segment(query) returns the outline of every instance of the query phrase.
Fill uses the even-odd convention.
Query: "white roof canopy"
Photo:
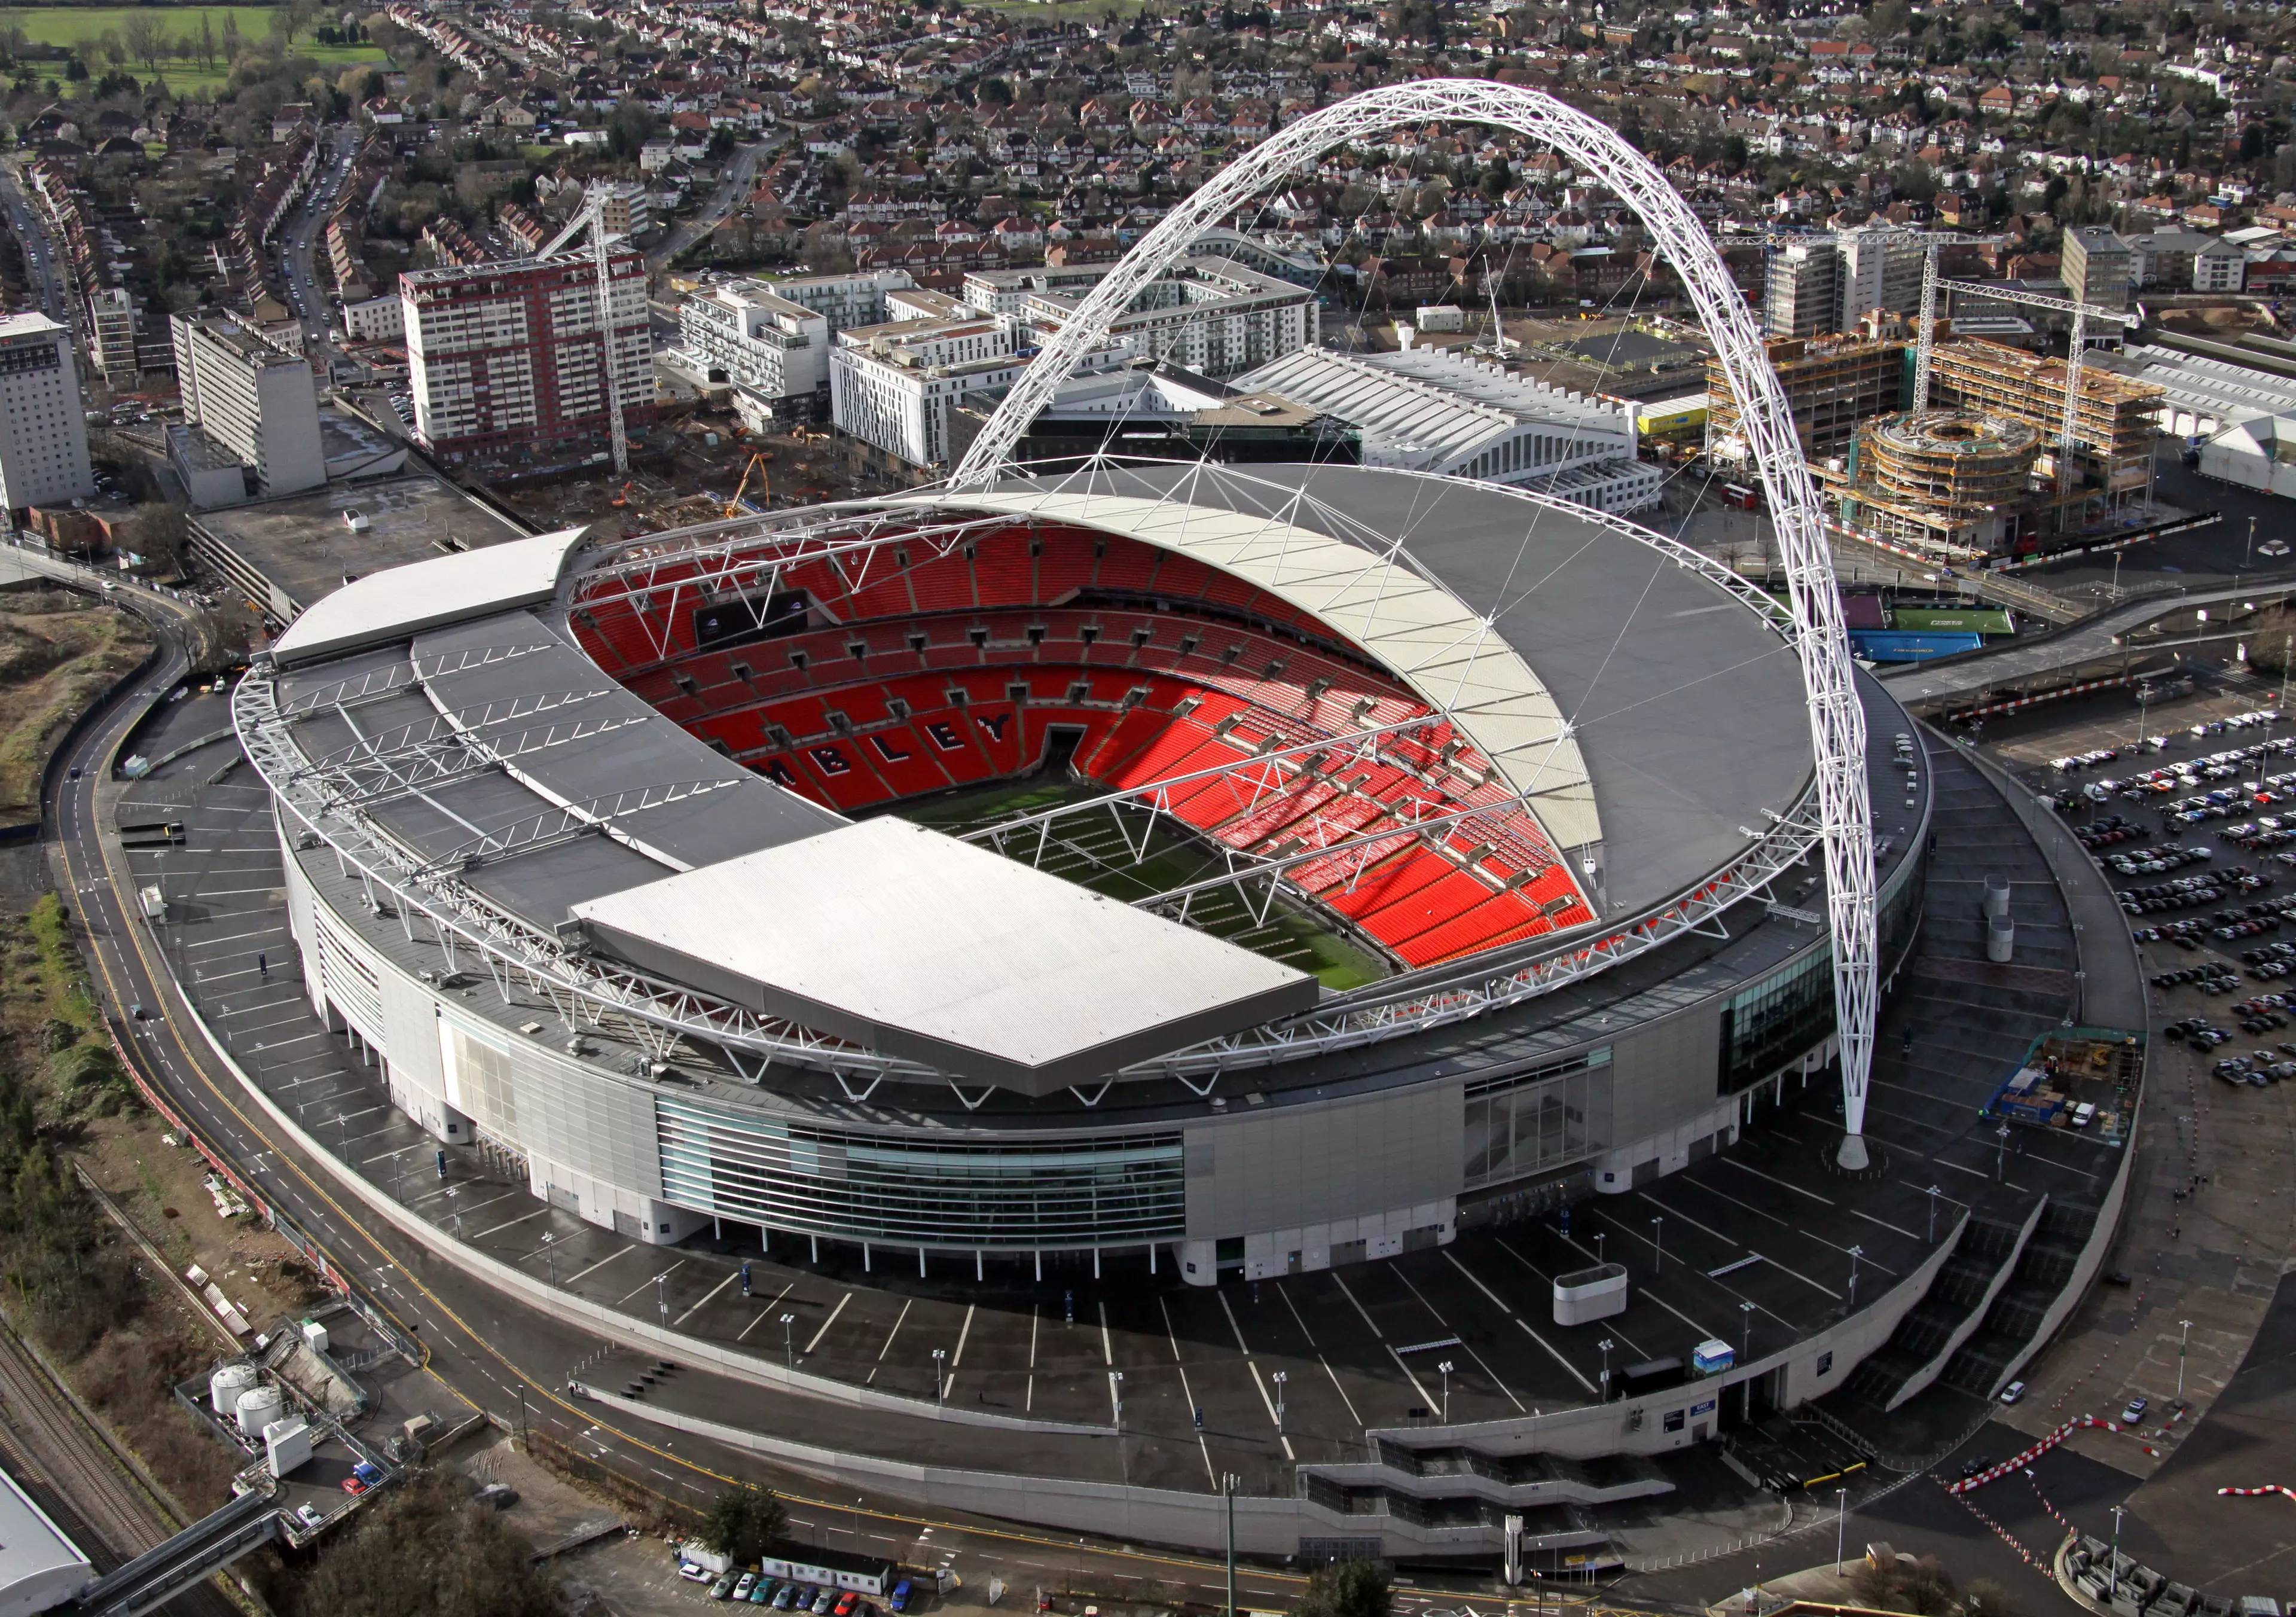
[[[420,561],[355,579],[312,604],[280,636],[272,651],[284,668],[344,653],[460,621],[552,601],[564,562],[586,529],[577,528]]]
[[[1484,751],[1560,850],[1595,844],[1602,836],[1595,794],[1578,748],[1545,685],[1496,629],[1445,589],[1419,572],[1344,540],[1278,520],[1172,499],[1003,488],[979,492],[928,492],[888,504],[1033,515],[1115,533],[1185,554],[1237,576],[1307,612],[1359,645]]]
[[[1107,1078],[1127,1063],[1312,1007],[1321,992],[1316,979],[1235,946],[918,825],[880,817],[574,906],[599,945],[636,964],[771,1015],[785,1016],[885,1054],[929,1063],[957,1078],[1038,1095]]]

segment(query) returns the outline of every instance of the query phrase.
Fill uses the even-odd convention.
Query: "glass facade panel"
[[[1529,1177],[1578,1161],[1603,1147],[1608,1132],[1607,1070],[1612,1058],[1610,1047],[1602,1047],[1505,1078],[1471,1083],[1466,1087],[1464,1188],[1472,1190]]]
[[[1177,1132],[972,1145],[848,1131],[761,1117],[669,1097],[656,1097],[664,1195],[680,1205],[788,1231],[926,1247],[1022,1249],[1129,1244],[1184,1235],[1185,1202],[1182,1137]]]

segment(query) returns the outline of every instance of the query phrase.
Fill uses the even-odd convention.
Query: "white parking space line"
[[[491,1227],[465,1239],[476,1241],[545,1215],[550,1210],[545,1206]]]
[[[794,1281],[784,1285],[781,1293],[769,1301],[764,1304],[756,1316],[737,1335],[737,1342],[745,1341],[750,1333],[760,1323],[772,1316],[772,1310],[793,1290]]]
[[[1551,1284],[1553,1277],[1532,1263],[1504,1238],[1498,1238],[1496,1244],[1518,1263],[1543,1283]],[[1606,1324],[1604,1329],[1623,1342],[1631,1352],[1647,1358],[1644,1350],[1613,1324]],[[1517,1323],[1560,1360],[1562,1356],[1517,1316]],[[1589,1252],[1574,1239],[1562,1237],[1591,1262],[1596,1261],[1594,1254]],[[1572,1372],[1584,1383],[1585,1378],[1573,1367]]]
[[[1279,1441],[1284,1451],[1287,1462],[1296,1464],[1296,1454],[1288,1435],[1283,1430],[1283,1424],[1257,1362],[1248,1358],[1246,1361],[1272,1424],[1276,1426]]]
[[[1390,1344],[1385,1349],[1417,1393],[1423,1406],[1432,1411],[1441,1401],[1428,1391],[1420,1382],[1403,1356]]]
[[[1114,1364],[1111,1342],[1105,1303],[1103,1300],[1098,1303],[1098,1307],[1104,1365],[1112,1368]]]
[[[1351,1421],[1360,1428],[1364,1424],[1346,1390],[1316,1341],[1286,1287],[1279,1284],[1276,1288],[1293,1315],[1300,1331],[1326,1372],[1340,1397],[1349,1411]]]
[[[834,1324],[855,1293],[849,1290],[843,1295],[824,1321],[822,1325],[802,1350],[803,1354],[809,1357]]]
[[[1726,1155],[1721,1159],[1724,1162],[1795,1194],[1830,1207],[1835,1205],[1832,1200],[1751,1167],[1734,1157]]]
[[[1715,1339],[1716,1334],[1668,1302],[1646,1285],[1641,1288],[1641,1295],[1676,1316],[1699,1334],[1701,1340]]]
[[[1217,1288],[1215,1293],[1231,1326],[1239,1351],[1248,1358],[1251,1352],[1227,1298],[1224,1288]]]
[[[977,1305],[968,1305],[956,1343],[950,1358],[950,1368],[952,1373],[961,1365],[970,1330],[975,1316]]]
[[[567,1284],[572,1285],[584,1275],[588,1275],[595,1270],[600,1270],[623,1256],[627,1256],[639,1248],[630,1244],[629,1247],[619,1247],[601,1259],[578,1275],[567,1275]]]
[[[903,1305],[877,1356],[878,1363],[882,1362],[897,1337],[902,1326],[914,1305],[914,1298],[904,1299]]]
[[[657,1276],[649,1276],[617,1301],[615,1306],[619,1307],[632,1300],[647,1286],[657,1284]],[[681,1259],[660,1274],[666,1276],[683,1265],[685,1260]]]
[[[1462,1335],[1460,1347],[1517,1408],[1519,1413],[1528,1413],[1528,1408],[1475,1349],[1467,1343]],[[1405,1271],[1398,1267],[1394,1271],[1395,1275],[1438,1322],[1445,1332],[1456,1335],[1462,1334],[1434,1306],[1414,1285]],[[1513,1310],[1499,1303],[1502,1312],[1513,1317]],[[1485,1288],[1486,1293],[1496,1304],[1498,1300]]]
[[[1355,1309],[1377,1340],[1384,1341],[1384,1334],[1339,1273],[1335,1270],[1327,1271],[1342,1293]]]
[[[1743,1244],[1682,1212],[1669,1203],[1662,1202],[1644,1192],[1638,1198],[1657,1210],[1666,1218],[1677,1220],[1707,1235],[1728,1248],[1735,1249],[1742,1247]]]
[[[288,929],[283,926],[274,926],[226,935],[223,937],[196,940],[182,946],[185,951],[217,947],[223,944],[254,938],[261,938],[284,934]]]
[[[1208,1445],[1197,1413],[1201,1408],[1194,1399],[1177,1342],[1177,1334],[1164,1298],[1160,1295],[1158,1301],[1167,1327],[1168,1340],[1182,1384],[1184,1395],[1189,1404],[1193,1422],[1196,1423],[1195,1434],[1210,1485],[1216,1490],[1219,1487],[1219,1481],[1210,1457]]]
[[[738,1279],[740,1272],[738,1268],[728,1272],[723,1280],[699,1301],[676,1317],[672,1326],[682,1326],[686,1320],[718,1296]]]

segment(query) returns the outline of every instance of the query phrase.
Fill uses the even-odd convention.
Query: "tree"
[[[1293,1610],[1294,1617],[1388,1617],[1390,1608],[1390,1576],[1379,1562],[1349,1559],[1318,1567],[1310,1575]]]
[[[209,13],[203,10],[200,14],[200,29],[196,47],[199,59],[204,67],[210,69],[214,66],[217,49],[215,35]]]
[[[991,77],[982,80],[976,89],[975,101],[977,105],[984,107],[1003,107],[1012,105],[1014,98],[1011,86],[1002,78]]]
[[[531,1546],[506,1527],[494,1512],[473,1506],[456,1486],[438,1473],[420,1471],[380,1499],[355,1531],[325,1550],[300,1592],[298,1609],[332,1617],[400,1617],[417,1611],[430,1617],[556,1617],[562,1609],[555,1586],[531,1565]]]
[[[242,35],[236,18],[236,8],[226,11],[222,29],[221,43],[223,58],[226,64],[234,63],[242,49]]]
[[[724,1490],[713,1499],[700,1535],[703,1543],[716,1552],[730,1556],[736,1564],[759,1561],[784,1530],[785,1514],[777,1498],[770,1491],[746,1485]]]

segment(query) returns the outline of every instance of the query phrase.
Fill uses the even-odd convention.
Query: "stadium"
[[[2079,1026],[2085,956],[2064,891],[2095,872],[1850,661],[1814,491],[1750,316],[1681,199],[1611,131],[1538,94],[1475,81],[1425,81],[1339,102],[1256,147],[1147,235],[1046,347],[941,485],[632,538],[571,529],[357,579],[298,617],[232,692],[234,725],[276,825],[302,992],[429,1152],[463,1146],[542,1206],[464,1234],[357,1163],[337,1165],[368,1205],[464,1268],[611,1343],[580,1392],[621,1412],[923,1502],[1168,1544],[1222,1541],[1214,1443],[1254,1494],[1237,1542],[1275,1554],[1539,1552],[1583,1569],[1615,1528],[1588,1514],[1677,1489],[1653,1459],[1733,1433],[1738,1477],[1817,1475],[1868,1453],[1832,1415],[1826,1455],[1754,1431],[1814,1399],[1877,1419],[1936,1385],[1988,1400],[2050,1335],[2103,1261],[2128,1180],[2127,1125],[2026,1132],[2016,1160],[1990,1112],[2021,1070],[2133,1085],[2140,1037]],[[1010,459],[1035,415],[1137,289],[1288,163],[1359,134],[1431,118],[1501,124],[1550,140],[1611,182],[1676,259],[1746,412],[1791,586],[1774,595],[1651,528],[1529,488],[1361,466]],[[787,1294],[834,1284],[813,1334],[757,1351],[751,1260]],[[1100,1310],[1097,1350],[1039,1373],[1038,1321],[1076,1324],[1078,1286]],[[574,1283],[628,1251],[685,1249],[637,1289],[574,1297]],[[948,1405],[939,1342],[981,1342],[972,1406]],[[794,1391],[765,1432],[725,1424],[746,1388]],[[709,1367],[683,1407],[648,1383],[662,1352]],[[1262,1376],[1243,1323],[1315,1385]],[[241,1076],[289,1127],[290,1079]],[[855,1298],[881,1342],[832,1335]]]

